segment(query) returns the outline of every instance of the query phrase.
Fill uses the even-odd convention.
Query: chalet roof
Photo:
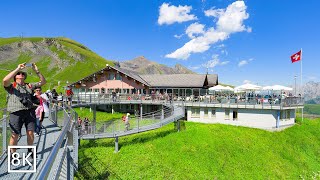
[[[169,75],[140,75],[140,77],[146,81],[150,86],[152,88],[161,87],[165,88],[166,87],[178,87],[182,88],[186,87],[195,88],[201,88],[205,86],[206,86],[205,81],[206,77],[208,78],[208,82],[209,86],[213,86],[218,84],[218,76],[214,74],[213,75],[199,74],[171,74]]]
[[[180,74],[158,75],[139,75],[132,71],[115,66],[110,66],[106,65],[108,66],[104,68],[96,72],[95,72],[88,76],[81,79],[76,82],[69,84],[73,85],[82,81],[89,81],[93,80],[96,75],[102,74],[105,70],[112,69],[113,69],[145,85],[150,87],[151,88],[176,88],[174,87],[181,88],[195,88],[210,87],[214,86],[218,84],[218,76],[215,74]]]
[[[115,66],[113,67],[112,68],[134,79],[146,85],[148,85],[148,83],[142,78],[141,78],[139,74],[137,74],[133,71],[132,71],[125,69]]]

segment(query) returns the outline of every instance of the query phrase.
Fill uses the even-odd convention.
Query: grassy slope
[[[111,172],[110,179],[213,179],[215,178],[224,179],[295,179],[303,177],[311,178],[315,171],[319,179],[320,165],[320,119],[315,120],[305,120],[302,125],[297,125],[280,132],[271,132],[255,129],[215,124],[202,124],[187,122],[186,124],[187,130],[178,133],[173,130],[173,123],[157,130],[119,138],[119,145],[121,146],[120,153],[114,154],[114,139],[107,139],[87,141],[81,141],[80,152],[80,164],[85,165],[90,161],[101,174]],[[103,163],[95,163],[99,161]]]
[[[113,62],[104,59],[88,49],[84,46],[72,40],[65,38],[54,38],[63,45],[66,49],[74,51],[80,54],[84,57],[84,61],[79,62],[75,62],[73,58],[68,56],[64,51],[59,51],[55,48],[53,46],[49,47],[50,50],[58,54],[58,56],[66,61],[70,64],[67,68],[60,70],[59,67],[54,67],[53,69],[49,69],[48,67],[52,60],[51,57],[41,57],[41,60],[37,64],[38,67],[47,80],[47,83],[44,87],[45,90],[54,87],[58,89],[58,91],[63,91],[63,86],[66,86],[66,81],[73,82],[78,80],[98,70],[103,68],[107,64],[113,65]],[[16,68],[17,64],[31,61],[33,57],[33,53],[21,53],[18,59],[11,60],[8,62],[0,64],[1,68],[0,73],[0,79],[2,80],[4,76],[10,72],[3,70],[7,69],[11,70]],[[21,38],[0,38],[0,46],[21,41]],[[31,68],[27,69],[28,75],[27,82],[36,82],[40,80],[33,72]],[[5,105],[6,94],[3,88],[0,88],[0,107],[4,107]],[[44,38],[36,37],[34,38],[23,38],[24,41],[40,42]],[[60,86],[58,86],[58,81],[60,81]]]
[[[309,114],[313,114],[320,115],[320,104],[305,104],[304,109],[304,113]]]

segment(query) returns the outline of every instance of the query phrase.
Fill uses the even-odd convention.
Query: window
[[[215,118],[216,114],[216,110],[215,109],[211,109],[211,118]]]
[[[116,75],[116,80],[122,80],[122,76],[118,73]]]
[[[238,118],[238,112],[234,110],[233,113],[233,120],[237,120]]]
[[[208,109],[206,107],[204,110],[204,117],[207,118],[208,118]]]
[[[192,108],[191,111],[191,117],[200,117],[200,109],[198,108]]]
[[[225,120],[229,120],[230,116],[229,118],[230,111],[228,108],[228,111],[226,108],[225,113]]]
[[[110,73],[108,77],[108,80],[114,80],[114,74],[112,73]]]
[[[290,110],[286,110],[286,119],[288,119],[289,121],[290,117]]]
[[[93,92],[98,92],[99,94],[99,89],[95,89],[97,88],[93,89],[95,91]]]
[[[111,94],[114,89],[108,89],[108,94]]]
[[[282,110],[284,111],[280,111],[280,120],[290,120],[290,110]]]
[[[101,88],[101,93],[104,94],[105,92],[105,88]]]

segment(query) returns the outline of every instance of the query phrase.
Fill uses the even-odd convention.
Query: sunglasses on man
[[[19,72],[15,75],[24,75],[25,77],[25,73],[21,72]]]

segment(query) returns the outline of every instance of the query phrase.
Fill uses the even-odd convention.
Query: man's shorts
[[[36,119],[34,110],[22,110],[20,111],[14,112],[10,114],[10,119],[9,124],[12,131],[12,133],[19,134],[21,134],[21,130],[24,123],[27,131],[34,131],[35,129],[35,123]]]

